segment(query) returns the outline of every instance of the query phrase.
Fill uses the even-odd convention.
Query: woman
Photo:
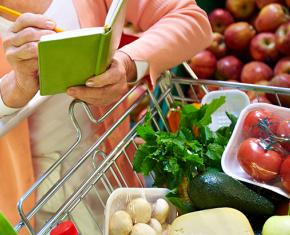
[[[139,39],[121,48],[115,53],[110,68],[104,73],[96,77],[88,78],[85,86],[69,88],[66,93],[50,97],[37,107],[29,118],[28,126],[35,173],[37,177],[59,157],[58,153],[63,153],[74,140],[74,131],[66,113],[72,98],[77,98],[93,105],[97,116],[101,115],[108,106],[120,98],[127,88],[127,83],[135,80],[143,75],[138,74],[139,70],[134,61],[147,61],[149,65],[148,72],[154,84],[161,73],[187,59],[209,45],[211,40],[211,29],[206,14],[191,0],[174,0],[170,1],[158,0],[128,0],[128,4],[126,20],[143,32]],[[65,30],[69,30],[84,27],[102,26],[111,0],[48,0],[36,1],[32,0],[16,1],[0,0],[0,4],[7,6],[22,12],[30,12],[19,17],[3,38],[3,47],[0,56],[0,61],[3,61],[5,56],[11,66],[1,67],[1,77],[0,89],[3,102],[0,116],[6,115],[3,120],[15,116],[14,112],[32,103],[39,98],[36,94],[39,88],[38,79],[37,42],[42,35],[51,34],[56,26]],[[115,115],[101,125],[97,131],[93,131],[87,119],[80,113],[78,118],[85,134],[86,144],[80,147],[79,151],[85,149],[96,137],[96,133],[99,134],[118,119],[117,113],[122,113],[127,107],[121,106]],[[9,192],[9,187],[2,186],[8,194],[0,195],[0,209],[7,213],[13,211],[8,217],[16,223],[16,214],[14,209],[2,202],[9,200],[7,195],[15,194],[15,190],[23,193],[22,189],[17,189]],[[5,165],[20,165],[24,162],[32,162],[28,151],[22,157],[21,161],[15,161],[11,153],[5,152],[6,144],[1,149],[1,156],[5,153],[6,160]],[[107,144],[106,148],[107,152],[116,145],[129,127],[128,122],[114,134]],[[18,170],[14,171],[14,181],[18,184],[23,184],[23,177],[29,179],[27,185],[31,184],[32,174],[31,169],[23,169],[22,176],[18,175]],[[8,135],[1,138],[2,143],[5,141],[14,142],[17,137]],[[14,131],[26,133],[27,126],[21,125]],[[20,140],[24,142],[26,147],[29,143],[26,137]],[[1,163],[0,168],[0,173],[6,166]],[[13,199],[12,205],[16,203],[16,198]],[[6,19],[10,19],[7,15],[3,15]],[[11,184],[6,180],[5,185]],[[62,120],[57,123],[53,120]]]

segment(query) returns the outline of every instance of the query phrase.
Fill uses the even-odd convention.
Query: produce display
[[[138,137],[142,138],[144,142],[139,146],[134,158],[133,166],[135,171],[146,176],[153,172],[154,178],[153,186],[171,189],[166,197],[178,210],[178,216],[172,223],[169,234],[190,234],[197,231],[202,235],[211,235],[214,227],[215,234],[261,234],[262,227],[266,220],[273,217],[275,222],[267,222],[264,227],[262,235],[267,235],[271,229],[289,218],[286,211],[282,212],[285,218],[275,219],[277,215],[277,209],[286,198],[275,200],[262,190],[252,187],[224,173],[221,166],[222,156],[235,127],[238,118],[227,112],[227,115],[231,121],[230,126],[225,126],[213,131],[208,127],[211,123],[211,115],[225,103],[225,97],[221,96],[210,103],[201,105],[175,103],[167,115],[170,131],[155,130],[150,123],[151,114],[147,113],[144,124],[137,128]],[[290,127],[289,123],[290,117],[282,117],[278,114],[265,109],[258,109],[248,113],[241,131],[245,141],[235,147],[239,152],[238,157],[240,166],[255,180],[266,182],[270,182],[278,177],[285,190],[289,189],[290,167],[290,158],[288,150],[289,142],[271,143],[274,137],[272,133],[279,138],[290,137],[286,127]],[[279,146],[279,151],[271,148],[263,149],[263,140],[275,147]],[[227,221],[222,224],[217,218]],[[229,222],[233,227],[224,225]],[[260,219],[258,227],[256,218]],[[284,230],[290,232],[286,225]],[[235,233],[231,231],[236,228]],[[289,200],[286,206],[289,207]]]
[[[214,33],[212,43],[206,50],[202,51],[194,56],[188,61],[190,66],[200,79],[209,79],[231,81],[254,84],[261,82],[265,85],[269,85],[290,88],[290,26],[289,1],[279,0],[227,0],[224,8],[213,9],[208,13],[210,22]],[[259,102],[278,104],[275,96],[269,94],[260,96]],[[290,107],[290,95],[279,96],[282,105],[286,107]],[[257,102],[256,97],[252,96],[250,98],[253,103]]]
[[[109,230],[111,235],[117,234],[144,235],[188,235],[192,234],[207,235],[286,235],[290,235],[290,113],[284,110],[275,112],[275,108],[256,108],[247,113],[242,120],[231,113],[225,112],[230,124],[213,130],[209,127],[212,122],[212,114],[220,108],[226,101],[225,95],[223,95],[207,104],[174,102],[166,114],[169,130],[154,127],[151,122],[152,115],[148,110],[143,124],[137,127],[138,146],[133,162],[134,171],[145,176],[153,175],[153,188],[168,188],[167,195],[152,202],[144,197],[137,197],[125,200],[126,205],[110,214]],[[190,66],[200,79],[211,79],[290,88],[290,17],[289,12],[290,0],[225,0],[225,8],[213,9],[208,15],[214,33],[212,43],[209,47],[192,57],[189,61]],[[252,91],[245,91],[252,103],[261,102],[277,104],[277,95],[283,106],[290,107],[290,95],[271,94],[267,92]],[[203,98],[205,92],[199,87],[187,90],[181,87],[194,100]],[[168,219],[173,207],[177,210],[176,217]],[[209,91],[218,90],[216,86],[208,86]],[[230,174],[230,167],[234,167],[235,174]],[[229,170],[224,170],[225,160]],[[228,158],[224,159],[225,151]]]

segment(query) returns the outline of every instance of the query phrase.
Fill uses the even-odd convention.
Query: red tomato
[[[244,134],[248,137],[254,137],[258,138],[261,137],[265,138],[268,136],[267,133],[260,125],[261,122],[265,122],[271,132],[274,132],[277,128],[278,125],[280,121],[279,117],[266,110],[262,109],[257,109],[248,113],[244,121],[243,128]]]
[[[282,154],[272,150],[265,150],[262,146],[261,140],[256,138],[250,138],[243,141],[239,147],[238,152],[238,160],[241,166],[245,171],[248,174],[258,181],[263,181],[267,182],[273,179],[278,175],[283,158],[282,159]]]
[[[290,138],[290,120],[285,120],[280,122],[277,128],[276,135],[282,137],[286,138]],[[290,143],[288,142],[286,143],[281,143],[282,146],[289,152],[290,152]]]
[[[290,194],[290,156],[289,154],[283,162],[281,166],[280,172],[281,180],[283,186]]]

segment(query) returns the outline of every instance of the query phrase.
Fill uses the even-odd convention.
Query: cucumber
[[[13,227],[3,214],[0,211],[0,235],[17,235],[17,234]]]
[[[237,180],[221,172],[207,171],[202,174],[195,177],[189,182],[188,193],[194,207],[199,210],[203,209],[207,209],[221,207],[229,207],[234,208],[243,212],[248,215],[267,216],[273,215],[275,207],[273,203],[266,198],[258,194],[252,190],[248,188],[243,184]]]

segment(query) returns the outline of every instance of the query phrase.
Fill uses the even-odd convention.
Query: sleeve
[[[2,99],[1,94],[1,90],[0,93],[0,137],[2,136],[19,124],[19,123],[30,115],[41,103],[45,101],[48,97],[42,97],[38,94],[24,107],[19,109],[11,108],[5,105],[5,104]],[[0,39],[0,83],[4,80],[2,80],[5,76],[11,69],[9,65],[5,59],[4,53],[1,40],[1,36]]]
[[[186,60],[190,59],[192,56],[210,45],[212,37],[212,30],[206,14],[202,9],[198,7],[195,1],[191,0],[128,0],[127,17],[127,21],[131,23],[143,32],[140,38],[133,42],[119,49],[128,54],[134,60],[144,60],[148,62],[150,67],[149,71],[154,83],[162,72],[177,65]]]

